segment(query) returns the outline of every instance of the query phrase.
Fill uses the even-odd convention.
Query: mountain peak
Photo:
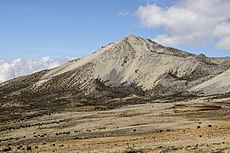
[[[135,66],[139,69],[138,63],[140,62],[141,68],[143,63],[148,63],[147,65],[154,65],[154,61],[151,59],[161,59],[162,55],[166,56],[170,55],[170,59],[172,55],[173,56],[182,57],[186,57],[190,55],[188,53],[174,49],[169,49],[149,39],[145,39],[141,37],[130,34],[120,39],[115,42],[103,47],[97,51],[90,55],[73,62],[68,63],[60,66],[54,69],[42,77],[42,79],[47,79],[78,68],[83,66],[89,63],[93,63],[95,65],[101,65],[99,66],[95,66],[101,68],[108,67],[108,72],[102,69],[96,73],[95,77],[101,76],[101,73],[105,75],[110,74],[109,70],[116,69],[116,73],[124,70],[123,74],[127,69],[133,70]],[[133,80],[133,76],[135,77],[138,75],[135,73],[128,72],[122,77],[121,81],[126,82],[124,81],[130,82],[129,79]],[[147,86],[151,87],[151,84],[146,83],[146,84],[142,86]],[[111,65],[107,63],[114,63]]]
[[[128,34],[125,38],[141,38],[137,36],[132,34]]]
[[[120,39],[121,41],[125,40],[123,41],[128,41],[131,42],[129,41],[134,42],[139,40],[143,40],[144,42],[144,39],[140,37],[135,35],[130,34]]]
[[[121,39],[122,40],[127,40],[132,42],[130,43],[137,41],[143,41],[141,42],[151,43],[159,46],[161,44],[159,44],[154,41],[150,39],[144,38],[131,34],[128,35]]]
[[[6,103],[10,100],[20,101],[24,100],[25,104],[33,100],[36,105],[41,101],[65,102],[70,99],[68,106],[73,106],[71,105],[80,100],[84,101],[88,98],[91,105],[92,98],[108,103],[109,99],[129,96],[133,94],[147,98],[151,97],[168,96],[173,96],[181,93],[190,92],[191,87],[196,87],[192,92],[203,90],[205,94],[209,93],[209,89],[221,82],[220,86],[224,90],[215,89],[212,94],[216,93],[220,94],[226,91],[230,91],[228,81],[230,73],[226,70],[230,68],[230,59],[213,59],[203,56],[199,57],[189,53],[172,48],[165,47],[150,40],[133,35],[129,35],[100,49],[96,52],[83,58],[66,63],[55,68],[12,80],[0,86],[0,96],[7,98],[2,98]],[[199,86],[198,85],[216,76],[218,77]],[[51,106],[52,102],[44,107]],[[31,99],[27,99],[29,94]]]

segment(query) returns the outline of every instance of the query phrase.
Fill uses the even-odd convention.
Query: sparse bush
[[[3,148],[3,150],[1,151],[6,152],[11,151],[11,147],[7,146],[9,147]]]
[[[58,146],[60,147],[64,147],[63,143],[62,145]]]
[[[32,147],[31,146],[27,146],[27,151],[31,151],[32,149]]]
[[[129,147],[128,146],[127,150],[123,151],[123,153],[143,153],[145,152],[141,149],[137,149]]]

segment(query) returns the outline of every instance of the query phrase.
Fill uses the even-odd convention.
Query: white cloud
[[[51,59],[51,58],[47,56],[48,57],[42,57],[41,59],[35,60],[24,60],[20,58],[13,60],[0,60],[0,83],[16,77],[33,73],[41,70],[46,69],[52,68],[64,63],[72,59],[74,59],[69,57],[61,59]]]
[[[211,43],[215,40],[219,40],[218,44],[214,44],[218,47],[224,49],[230,49],[230,42],[228,38],[230,37],[230,2],[229,0],[201,0],[197,1],[191,0],[177,0],[172,6],[166,7],[162,7],[155,4],[148,4],[139,7],[136,13],[139,18],[141,22],[142,27],[155,29],[162,28],[165,33],[156,36],[152,39],[166,45],[185,44],[194,45],[207,43]]]
[[[230,36],[225,36],[227,37],[222,37],[218,43],[216,45],[217,48],[220,48],[228,50],[230,49]]]
[[[214,35],[218,36],[222,37],[220,36],[225,36],[230,34],[230,23],[223,23],[219,25],[218,25],[215,30],[214,33]]]
[[[170,37],[169,35],[163,34],[161,35],[159,35],[155,36],[154,40],[157,42],[161,42],[161,44],[166,44],[170,46],[175,45],[173,44],[178,44],[179,40],[180,41],[178,37]]]
[[[118,14],[118,15],[123,16],[127,16],[131,13],[127,10],[121,10]]]

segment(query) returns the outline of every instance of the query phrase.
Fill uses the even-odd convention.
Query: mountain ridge
[[[115,100],[114,104],[109,103],[115,99],[129,97],[133,95],[136,100],[131,103],[145,102],[155,98],[160,97],[179,95],[184,96],[199,96],[203,89],[198,86],[203,83],[222,74],[230,69],[230,58],[210,58],[203,55],[197,55],[172,48],[165,47],[149,39],[146,39],[132,35],[129,35],[121,39],[105,46],[90,55],[83,58],[71,61],[52,69],[39,72],[11,80],[4,83],[0,84],[0,108],[5,108],[16,104],[24,109],[43,109],[49,112],[57,111],[59,105],[67,109],[72,107],[77,108],[83,105],[106,107],[112,107],[112,105],[122,105],[127,100]],[[212,92],[211,95],[220,94],[228,94],[225,92]],[[202,95],[210,95],[208,92]],[[196,90],[191,90],[197,86]],[[208,88],[209,83],[206,83]]]
[[[190,77],[191,74],[195,73],[196,69],[200,69],[207,75],[211,74],[214,75],[221,73],[230,68],[229,60],[225,60],[227,61],[226,67],[219,71],[213,74],[210,72],[205,72],[205,67],[218,67],[215,65],[222,65],[214,62],[217,58],[209,58],[204,55],[197,55],[186,52],[179,50],[173,48],[165,47],[149,39],[145,39],[137,36],[129,35],[115,42],[109,44],[96,51],[96,52],[90,55],[80,59],[72,61],[47,71],[49,72],[41,77],[39,82],[36,84],[39,86],[46,82],[51,78],[59,75],[76,69],[86,64],[93,63],[93,65],[100,65],[94,67],[93,79],[98,79],[106,82],[111,85],[119,82],[120,84],[126,82],[130,83],[133,81],[144,90],[150,90],[154,86],[152,82],[157,82],[162,77],[170,77],[177,78],[180,80]],[[151,67],[153,65],[156,73],[150,72],[150,75],[153,74],[152,77],[147,79],[151,81],[145,83],[141,80],[136,81],[137,77],[145,77],[142,75],[147,75],[146,71],[137,76],[137,75],[141,70],[139,69],[145,69],[153,71]],[[111,60],[113,60],[113,64],[111,66]],[[117,75],[116,73],[121,73],[121,75]],[[154,61],[158,60],[159,64]],[[160,60],[161,57],[164,61]],[[113,74],[108,76],[109,73]],[[196,77],[200,77],[197,74]],[[142,66],[139,68],[140,64]]]

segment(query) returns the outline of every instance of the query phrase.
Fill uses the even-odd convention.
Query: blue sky
[[[132,15],[126,16],[118,15],[123,10],[128,10],[134,12],[140,4],[145,4],[146,2],[142,0],[136,0],[135,2],[132,0],[93,0],[89,1],[77,0],[0,0],[0,47],[1,59],[11,59],[20,57],[27,58],[36,58],[46,56],[54,57],[69,56],[80,57],[88,54],[100,48],[100,47],[125,36],[130,33],[142,36],[152,36],[149,30],[143,29],[138,27],[138,19]]]
[[[208,56],[230,56],[230,0],[201,0],[197,1],[191,0],[0,0],[0,83],[15,77],[54,67],[64,63],[74,58],[83,57],[90,54],[105,45],[131,34],[150,39],[166,46],[170,46],[197,54],[202,53]]]
[[[198,54],[203,53],[209,56],[230,56],[230,46],[228,49],[228,33],[224,32],[224,36],[210,35],[207,32],[197,37],[197,33],[204,31],[204,23],[200,23],[200,20],[207,20],[209,25],[213,25],[209,31],[217,29],[224,23],[229,23],[225,20],[230,16],[225,16],[224,21],[211,22],[210,12],[197,12],[198,19],[193,22],[188,22],[185,27],[178,27],[177,23],[165,22],[171,20],[181,22],[179,21],[187,22],[184,17],[176,18],[178,13],[190,4],[190,0],[182,1],[158,0],[87,0],[87,1],[81,0],[0,0],[0,60],[12,60],[17,58],[30,59],[35,59],[47,56],[54,58],[60,58],[69,56],[74,57],[81,57],[89,54],[109,43],[117,40],[129,34],[132,34],[151,39],[161,42],[165,45],[174,47]],[[227,1],[217,0],[220,10],[225,11],[222,4]],[[199,4],[209,6],[212,10],[212,2],[210,6],[208,0],[200,0],[206,4]],[[158,17],[153,15],[155,11],[159,16],[163,16],[162,21],[157,21]],[[229,12],[217,12],[217,14],[222,17],[222,14],[230,14]],[[192,28],[197,21],[200,26],[197,28]],[[175,13],[175,19],[169,15]],[[194,4],[194,8],[191,12],[198,9]],[[225,25],[222,29],[226,29],[229,25]],[[177,33],[176,29],[183,29]],[[210,38],[211,36],[211,40],[205,41]],[[188,21],[190,18],[188,13]],[[148,11],[153,13],[148,14]],[[192,38],[189,37],[194,34]]]

